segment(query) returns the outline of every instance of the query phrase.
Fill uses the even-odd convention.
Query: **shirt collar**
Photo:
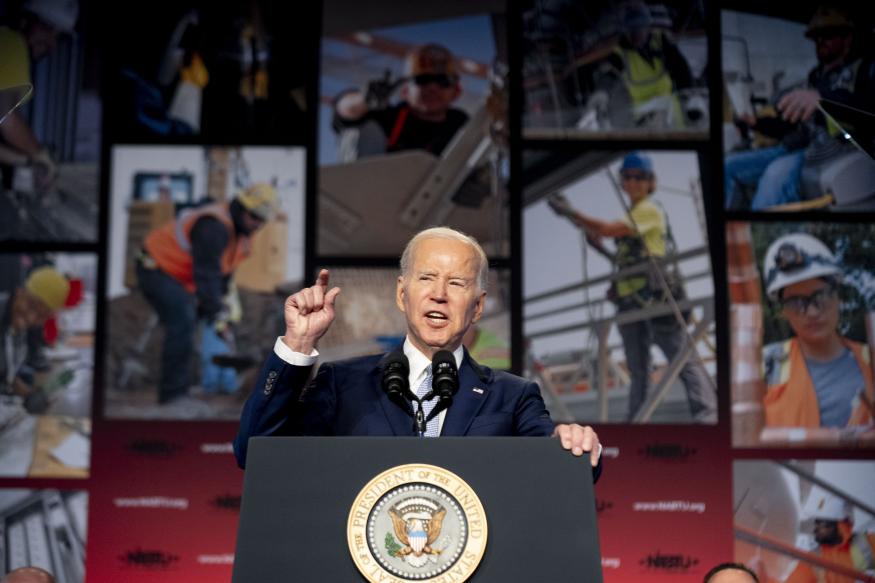
[[[431,365],[431,360],[412,344],[408,335],[403,345],[403,351],[408,360],[410,373],[413,378],[418,378],[424,372],[427,367]],[[464,347],[460,344],[453,352],[457,368],[461,368],[462,361],[464,357]]]

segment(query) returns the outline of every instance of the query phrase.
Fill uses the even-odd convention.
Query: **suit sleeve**
[[[304,411],[300,401],[305,389],[312,367],[308,366],[294,366],[287,363],[272,352],[264,364],[256,384],[243,409],[239,428],[234,443],[234,450],[238,464],[241,468],[245,467],[249,438],[259,436],[292,435],[301,434]]]
[[[555,426],[549,415],[537,384],[532,382],[527,382],[516,408],[515,417],[515,427],[516,435],[525,436],[552,436]],[[599,479],[603,468],[601,457],[596,467],[592,468],[593,483]],[[583,458],[588,462],[589,458],[586,454]]]

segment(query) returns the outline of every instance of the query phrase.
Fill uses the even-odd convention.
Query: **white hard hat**
[[[77,21],[79,10],[78,0],[26,0],[23,5],[23,9],[34,14],[42,20],[56,29],[61,32],[72,32]]]
[[[829,492],[817,488],[809,494],[800,516],[800,526],[802,530],[809,531],[813,530],[814,520],[840,521],[853,519],[853,507],[849,502]]]
[[[829,276],[841,276],[842,271],[830,249],[818,239],[808,234],[796,233],[780,237],[771,244],[766,252],[763,273],[767,294],[771,300],[777,300],[779,291],[789,285],[810,279]]]

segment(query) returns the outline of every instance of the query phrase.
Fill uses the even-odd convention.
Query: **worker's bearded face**
[[[466,332],[482,315],[486,292],[481,290],[477,280],[480,266],[479,257],[474,248],[462,241],[438,238],[429,238],[419,241],[413,251],[411,265],[406,273],[398,278],[396,293],[396,303],[406,317],[408,336],[413,345],[429,357],[441,349],[454,350],[460,345]]]
[[[824,65],[830,65],[840,63],[846,58],[850,51],[853,40],[853,36],[848,31],[830,30],[825,31],[815,34],[812,39],[815,43],[818,62]]]
[[[837,521],[829,520],[814,520],[814,538],[818,544],[829,546],[834,546],[840,544],[842,540]]]

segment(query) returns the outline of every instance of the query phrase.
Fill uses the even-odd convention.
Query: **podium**
[[[460,479],[464,487],[438,476],[437,489],[446,499],[459,498],[460,503],[441,504],[451,509],[446,524],[473,505],[467,487],[476,494],[486,518],[481,530],[479,512],[469,515],[467,535],[470,540],[484,533],[484,547],[468,581],[479,583],[523,581],[572,581],[602,583],[602,577],[591,469],[587,458],[574,457],[552,438],[494,437],[447,437],[427,439],[411,437],[258,437],[250,439],[232,583],[280,583],[386,581],[458,582],[457,573],[418,573],[399,558],[384,559],[394,574],[363,575],[356,566],[367,559],[353,558],[355,545],[349,529],[366,520],[368,512],[351,512],[352,506],[393,506],[378,501],[392,497],[401,475],[437,475],[441,472],[386,472],[392,468],[432,466]],[[408,540],[397,529],[384,535],[396,553]],[[403,514],[405,501],[392,507],[397,516]],[[374,547],[383,547],[383,532],[372,541]],[[434,552],[433,557],[448,556],[452,548]],[[407,552],[414,558],[410,547],[417,548],[411,534]],[[362,532],[373,532],[374,518]],[[407,500],[421,501],[417,494]],[[449,534],[441,538],[456,541]]]

